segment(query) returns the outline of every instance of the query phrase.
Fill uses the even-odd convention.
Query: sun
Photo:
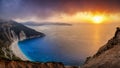
[[[104,16],[93,16],[92,19],[93,23],[98,24],[103,23],[103,22],[105,18]]]

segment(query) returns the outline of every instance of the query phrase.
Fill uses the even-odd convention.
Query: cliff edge
[[[82,67],[83,68],[120,68],[120,29],[118,26],[117,29],[113,38],[108,41],[105,45],[100,48],[96,54],[91,57],[88,57],[85,63]]]

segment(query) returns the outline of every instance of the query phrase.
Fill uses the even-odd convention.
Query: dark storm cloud
[[[72,14],[76,12],[83,11],[93,11],[108,12],[112,13],[113,12],[119,12],[120,10],[119,6],[120,6],[119,2],[120,4],[119,0],[0,0],[0,17],[5,18],[14,18],[35,16],[42,18],[46,18],[54,14],[64,13],[68,14]]]

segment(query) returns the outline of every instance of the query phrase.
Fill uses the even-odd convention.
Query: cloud
[[[28,18],[34,16],[39,17],[41,19],[45,19],[50,17],[51,16],[58,14],[58,15],[63,13],[71,15],[69,14],[73,14],[77,12],[84,11],[88,11],[97,12],[95,11],[104,12],[108,12],[106,13],[110,12],[109,13],[119,12],[120,10],[119,5],[120,7],[119,0],[0,0],[0,17],[3,18],[13,19],[16,18]]]

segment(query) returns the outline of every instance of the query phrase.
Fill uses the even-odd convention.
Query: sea
[[[108,40],[109,40],[113,37],[116,30],[116,27],[119,27],[120,25],[119,23],[115,23],[99,24],[94,24],[76,23],[72,23],[72,25],[52,25],[34,26],[30,26],[26,25],[29,27],[36,30],[37,31],[44,33],[47,36],[40,38],[35,38],[22,41],[18,42],[18,45],[20,49],[27,58],[32,61],[43,62],[61,62],[65,64],[66,65],[70,65],[79,66],[83,64],[85,62],[86,58],[87,57],[92,56],[97,52],[100,47],[106,44]]]

